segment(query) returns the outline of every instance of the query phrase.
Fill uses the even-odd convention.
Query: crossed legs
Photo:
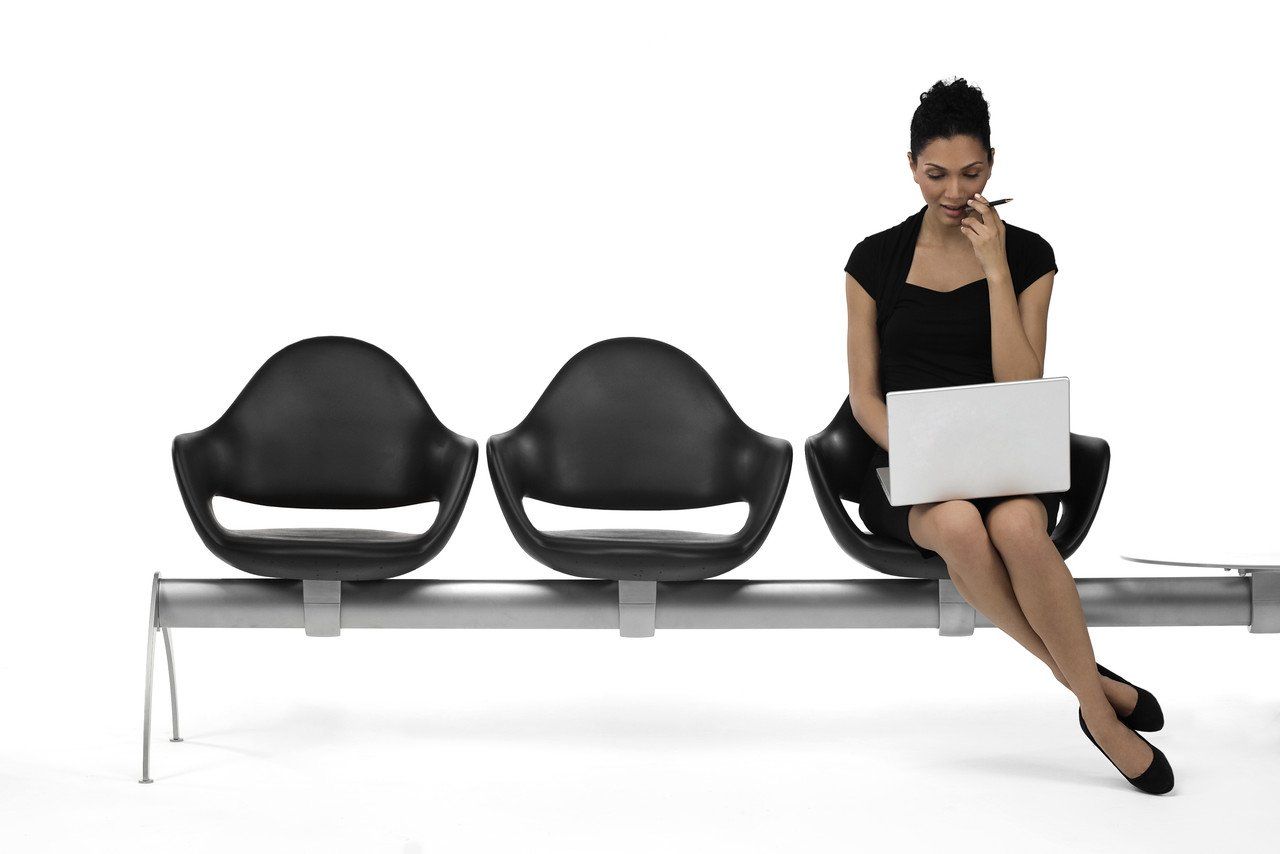
[[[986,523],[972,502],[957,500],[912,506],[908,519],[911,534],[917,543],[938,553],[944,560],[953,583],[972,606],[1048,666],[1055,678],[1077,696],[1087,725],[1102,748],[1128,777],[1137,776],[1151,764],[1152,752],[1143,741],[1117,719],[1116,710],[1125,715],[1136,704],[1136,690],[1099,675],[1075,582],[1047,532],[1045,506],[1035,497],[1021,496],[1000,502],[988,513]]]

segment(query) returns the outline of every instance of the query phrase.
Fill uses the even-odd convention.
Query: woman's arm
[[[848,319],[847,350],[849,378],[849,400],[854,418],[868,435],[883,449],[888,450],[887,408],[879,385],[879,344],[876,326],[876,302],[854,277],[846,273],[846,295]]]
[[[1043,374],[1048,305],[1052,282],[1052,271],[1042,276],[1019,296],[1015,292],[1006,249],[1006,228],[997,211],[978,193],[969,200],[974,213],[961,220],[961,231],[970,241],[987,277],[989,295],[993,381],[1002,382],[1042,378]]]
[[[1036,377],[1043,377],[1047,342],[1047,319],[1054,278],[1054,271],[1050,271],[1038,279],[1018,296],[1019,311],[1022,325],[1028,340],[1038,358],[1040,369]]]
[[[1005,270],[989,278],[989,291],[991,322],[993,375],[996,382],[1042,378],[1047,334],[1047,316],[1054,272],[1049,272],[1023,291],[1022,295],[1016,295],[1006,265]]]

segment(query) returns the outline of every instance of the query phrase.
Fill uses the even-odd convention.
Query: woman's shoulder
[[[856,243],[851,256],[851,260],[861,261],[863,266],[880,263],[887,257],[888,250],[895,245],[895,242],[911,224],[912,216],[907,219],[866,236]],[[850,266],[857,266],[856,262]]]
[[[911,227],[913,219],[917,218],[921,212],[917,212],[910,215],[904,220],[865,237],[859,244],[874,247],[880,247],[901,235]]]
[[[1039,233],[1006,221],[1004,222],[1007,247],[1015,247],[1019,250],[1033,252],[1047,249],[1051,252],[1051,247],[1048,241]]]
[[[917,227],[924,208],[899,223],[869,235],[855,245],[845,267],[845,272],[850,275],[878,302],[885,287],[885,280],[893,275],[892,267],[902,258],[903,248],[911,242],[907,240],[913,227]]]
[[[864,237],[853,247],[844,270],[861,284],[864,289],[877,301],[880,296],[884,267],[893,235],[898,226],[893,226]]]
[[[1006,251],[1013,276],[1015,292],[1020,293],[1048,272],[1057,272],[1058,268],[1052,246],[1041,234],[1005,221]]]

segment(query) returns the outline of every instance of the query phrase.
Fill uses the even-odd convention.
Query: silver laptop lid
[[[1066,376],[1041,379],[894,392],[887,394],[891,479],[890,503],[895,506],[953,499],[1066,491],[1070,486],[1070,435],[1069,380]]]

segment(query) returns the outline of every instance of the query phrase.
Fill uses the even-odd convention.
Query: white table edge
[[[1203,562],[1178,561],[1150,558],[1141,558],[1121,554],[1122,559],[1134,562],[1173,566],[1199,567],[1231,569],[1270,570],[1280,570],[1280,564],[1271,563],[1255,564],[1236,561],[1228,561],[1207,563]]]

